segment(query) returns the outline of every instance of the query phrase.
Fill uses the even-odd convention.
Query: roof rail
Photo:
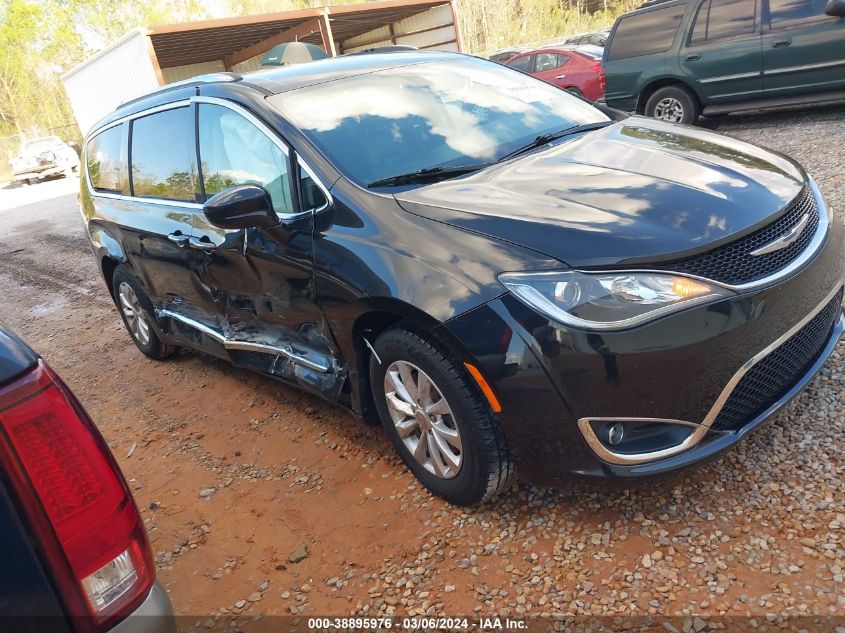
[[[166,84],[157,89],[150,91],[130,100],[121,103],[117,109],[119,109],[150,97],[166,93],[170,91],[188,87],[198,86],[208,84],[240,81],[242,78],[242,74],[231,72],[218,72],[200,75],[188,79]]]

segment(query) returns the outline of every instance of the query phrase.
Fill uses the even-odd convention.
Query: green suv
[[[606,102],[609,106],[679,123],[694,123],[699,115],[710,116],[736,111],[845,99],[845,4],[844,0],[652,0],[637,10],[622,16],[615,23],[605,48],[604,62],[607,79]]]

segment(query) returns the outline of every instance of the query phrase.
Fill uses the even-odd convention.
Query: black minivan
[[[471,56],[422,52],[343,57],[251,74],[204,76],[128,103],[95,126],[86,140],[81,200],[85,225],[107,286],[134,341],[145,355],[161,360],[185,345],[309,390],[367,420],[380,420],[407,466],[430,490],[456,504],[478,504],[505,490],[515,473],[551,484],[568,475],[625,478],[661,473],[698,462],[735,443],[801,390],[829,356],[843,332],[843,225],[834,221],[814,181],[791,159],[714,133],[599,108],[519,72]]]

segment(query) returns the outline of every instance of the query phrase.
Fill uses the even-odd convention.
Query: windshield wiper
[[[373,188],[418,183],[432,182],[473,172],[489,166],[489,162],[484,164],[463,165],[448,167],[436,167],[426,168],[402,174],[392,176],[371,182],[366,187]]]
[[[525,153],[543,146],[555,140],[583,132],[604,128],[612,123],[612,121],[596,122],[570,127],[559,131],[542,134],[526,145],[506,154],[498,159],[497,163]]]

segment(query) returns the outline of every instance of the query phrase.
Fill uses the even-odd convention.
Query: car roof
[[[224,86],[234,84],[250,87],[268,96],[305,87],[378,71],[437,61],[465,59],[471,56],[454,53],[404,50],[400,52],[374,52],[364,55],[352,55],[329,58],[301,64],[264,69],[241,75],[237,73],[224,72],[201,75],[187,80],[169,84],[124,103],[94,125],[90,130],[89,135],[102,127],[123,117],[138,113],[153,107],[188,98],[196,94],[197,88],[210,85]]]

